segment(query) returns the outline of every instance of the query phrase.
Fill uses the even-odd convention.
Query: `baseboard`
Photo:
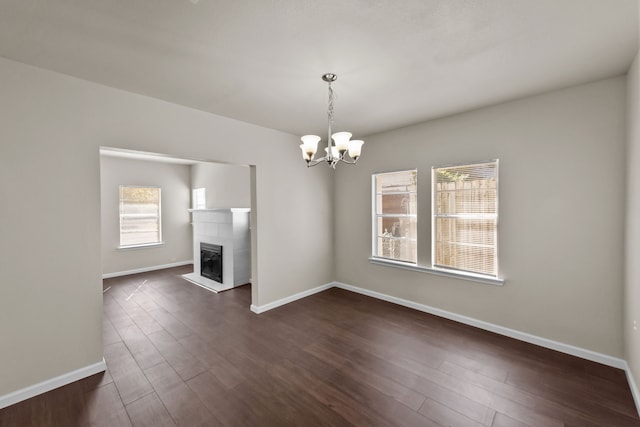
[[[346,284],[338,282],[333,282],[333,286],[342,289],[368,296],[414,309],[485,330],[554,350],[606,365],[625,370],[627,365],[625,360],[575,346],[544,338],[534,335],[476,319],[415,302]]]
[[[108,273],[102,275],[103,279],[118,277],[127,275],[147,272],[176,267],[193,264],[193,260],[186,260],[188,261],[183,261],[160,265],[153,266],[140,268],[124,271]]]
[[[333,282],[327,284],[316,287],[290,296],[261,306],[257,306],[253,304],[250,307],[251,311],[257,314],[263,313],[267,311],[281,306],[303,298],[328,289],[335,286]]]
[[[16,391],[0,397],[0,409],[4,408],[19,402],[60,387],[101,372],[106,371],[106,364],[104,358],[102,361],[61,375]]]
[[[640,416],[640,394],[637,387],[633,374],[630,367],[625,360],[625,371],[627,379],[634,401],[639,414]]]

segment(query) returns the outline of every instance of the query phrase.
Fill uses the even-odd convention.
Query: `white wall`
[[[324,267],[332,264],[332,235],[318,232],[309,245],[309,223],[321,230],[332,229],[331,172],[321,168],[310,170],[299,160],[298,137],[55,73],[0,58],[0,251],[0,396],[102,360],[102,310],[99,146],[166,154],[176,157],[251,165],[255,181],[255,202],[252,207],[253,287],[253,304],[260,305],[330,282],[334,275]],[[34,266],[33,253],[42,254]]]
[[[626,251],[624,301],[624,321],[625,355],[636,383],[640,378],[640,318],[640,118],[640,55],[637,55],[629,71],[627,78],[627,192],[626,219]],[[634,330],[634,321],[638,323]]]
[[[100,159],[101,194],[102,251],[103,274],[122,272],[149,267],[159,266],[192,260],[192,231],[190,223],[190,195],[191,165],[162,163],[153,161],[136,160],[102,155]],[[119,249],[119,185],[156,186],[161,188],[161,220],[163,245],[151,247],[124,249]]]
[[[249,167],[238,165],[230,165],[215,163],[198,163],[191,166],[191,176],[192,188],[206,188],[206,206],[208,209],[219,208],[250,208],[251,204],[250,195],[250,174]]]
[[[336,269],[338,281],[387,294],[546,338],[618,357],[623,354],[622,313],[623,228],[625,189],[625,78],[619,77],[493,106],[368,137],[358,167],[340,167],[334,181]],[[499,240],[500,272],[507,282],[501,287],[370,264],[367,259],[371,253],[371,173],[418,168],[419,264],[430,265],[430,170],[432,166],[500,158],[500,207]]]

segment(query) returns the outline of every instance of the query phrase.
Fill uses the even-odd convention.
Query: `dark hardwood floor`
[[[249,285],[219,294],[211,293],[178,277],[191,269],[186,267],[105,280],[104,309],[104,350],[108,371],[0,410],[0,426],[175,426],[350,426],[640,426],[639,420],[624,372],[343,290],[332,289],[260,315],[249,312],[251,293]]]

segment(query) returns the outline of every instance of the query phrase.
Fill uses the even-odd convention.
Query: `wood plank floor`
[[[260,315],[249,312],[251,293],[249,285],[216,295],[185,281],[178,276],[190,271],[190,266],[105,280],[104,309],[104,350],[108,371],[0,410],[0,426],[215,426],[537,426],[640,426],[638,417],[624,372],[343,290],[332,289]]]

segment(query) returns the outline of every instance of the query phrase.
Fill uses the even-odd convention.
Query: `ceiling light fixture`
[[[352,134],[348,132],[339,132],[332,134],[332,126],[334,118],[334,93],[331,87],[331,83],[337,80],[337,75],[332,73],[327,73],[322,76],[322,80],[328,83],[329,100],[328,103],[328,126],[326,155],[319,159],[314,159],[317,149],[318,143],[322,137],[315,135],[305,135],[301,137],[302,144],[300,146],[303,158],[306,162],[308,167],[314,166],[324,161],[334,169],[339,162],[350,164],[355,164],[360,156],[362,146],[365,141],[359,140],[350,140]],[[344,155],[348,153],[350,160]],[[335,143],[332,143],[332,138]]]

